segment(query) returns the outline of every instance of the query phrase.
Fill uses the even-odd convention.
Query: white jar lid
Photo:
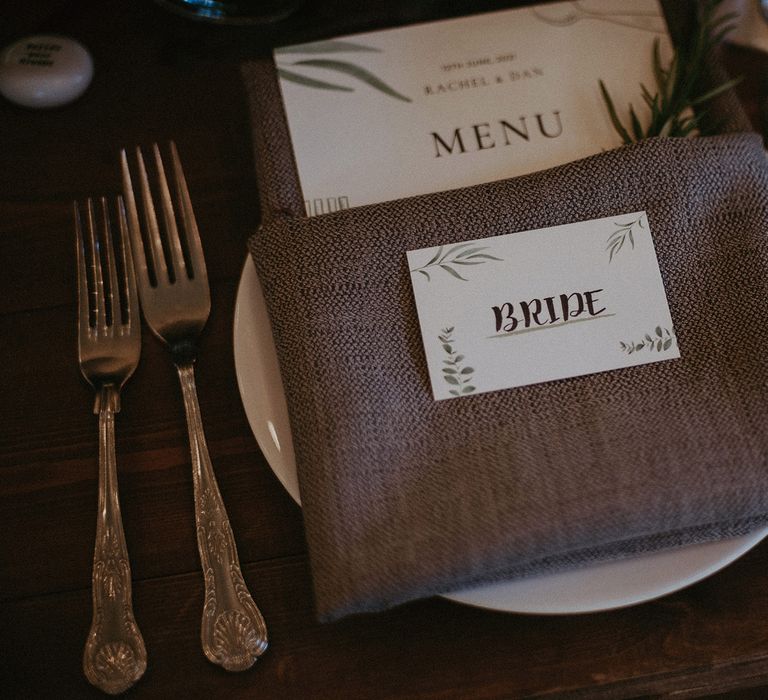
[[[0,94],[18,105],[34,108],[47,108],[67,104],[82,95],[91,82],[93,74],[93,63],[90,53],[78,42],[70,38],[53,35],[36,35],[21,39],[6,47],[0,55]]]

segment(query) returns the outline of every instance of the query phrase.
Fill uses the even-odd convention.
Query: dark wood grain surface
[[[360,616],[323,626],[315,622],[300,511],[273,476],[250,431],[237,390],[232,347],[233,309],[247,238],[259,221],[248,117],[237,66],[243,58],[265,51],[271,42],[426,19],[436,14],[488,9],[500,3],[397,2],[367,5],[348,2],[307,3],[290,22],[264,29],[233,30],[206,26],[173,17],[147,1],[48,0],[35,3],[13,0],[2,7],[1,43],[44,30],[77,37],[93,51],[96,67],[95,82],[80,101],[53,111],[29,111],[0,101],[0,696],[12,698],[99,697],[83,678],[80,659],[91,616],[90,581],[97,499],[97,433],[90,388],[80,378],[76,357],[74,262],[71,201],[86,196],[120,191],[117,151],[123,146],[175,138],[184,161],[206,253],[212,285],[213,310],[198,362],[199,395],[212,458],[234,530],[247,582],[268,623],[272,643],[268,652],[248,673],[230,674],[204,660],[198,639],[204,591],[195,541],[191,475],[183,410],[169,355],[145,332],[141,365],[125,389],[117,439],[123,517],[133,570],[135,612],[150,654],[147,674],[127,695],[138,698],[441,698],[713,696],[768,698],[768,544],[763,544],[720,573],[677,594],[633,608],[590,615],[552,617],[505,614],[464,607],[434,598],[381,614]],[[727,50],[730,68],[747,75],[739,90],[756,128],[761,128],[768,76],[768,56],[744,49]]]

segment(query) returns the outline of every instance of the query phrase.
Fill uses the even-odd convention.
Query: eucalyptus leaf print
[[[666,28],[664,17],[656,9],[631,11],[623,9],[617,11],[610,8],[606,9],[591,6],[583,2],[575,0],[572,2],[532,9],[533,15],[543,22],[552,26],[567,27],[583,21],[602,22],[611,25],[630,28],[653,33],[661,34],[665,32]]]
[[[346,52],[353,53],[355,52],[362,53],[368,52],[373,53],[380,53],[380,49],[348,41],[342,40],[325,40],[327,41],[312,42],[294,46],[282,47],[275,49],[274,53],[278,55],[285,55],[296,54],[300,55],[323,54],[330,54]]]
[[[302,75],[288,70],[284,68],[278,68],[278,74],[280,78],[298,84],[317,89],[333,90],[349,92],[354,92],[353,88],[346,86],[336,84]]]
[[[639,230],[646,229],[647,225],[647,221],[644,214],[637,219],[626,223],[615,222],[614,224],[617,228],[608,238],[606,249],[609,253],[609,262],[611,262],[627,243],[627,248],[635,249],[635,240],[634,236],[635,228]]]
[[[503,261],[503,259],[486,252],[489,248],[488,246],[478,246],[476,241],[452,246],[446,250],[445,246],[440,246],[437,251],[423,266],[411,270],[411,273],[418,273],[425,277],[427,281],[431,281],[430,273],[440,270],[459,280],[468,281],[460,272],[465,272],[465,267],[483,264],[489,261]]]
[[[465,357],[455,350],[453,337],[454,327],[443,328],[438,338],[446,357],[443,361],[442,375],[445,382],[450,386],[449,393],[456,397],[470,394],[476,391],[476,387],[472,385],[472,377],[475,370],[470,366],[464,365]]]
[[[674,330],[657,326],[652,333],[645,333],[641,340],[622,342],[619,343],[620,349],[625,353],[629,355],[644,350],[660,353],[669,349],[678,342]]]
[[[278,61],[278,74],[282,80],[313,89],[355,92],[354,87],[340,83],[339,79],[351,78],[391,98],[405,102],[412,102],[410,98],[396,90],[368,69],[349,59],[329,58],[324,56],[343,54],[380,53],[379,49],[352,42],[339,40],[329,40],[276,49],[275,54]],[[312,57],[285,63],[286,57],[293,55]],[[327,80],[319,77],[312,71],[316,69],[326,72],[331,77]]]

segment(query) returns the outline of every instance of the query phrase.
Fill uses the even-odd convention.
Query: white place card
[[[642,211],[593,220],[411,251],[407,256],[433,393],[438,400],[527,385],[676,358],[680,355],[646,213]]]
[[[671,45],[659,0],[583,0],[579,2],[557,2],[356,35],[276,49],[274,53],[295,157],[308,215],[482,183],[541,170],[622,145],[600,94],[599,79],[605,83],[625,124],[630,102],[644,120],[647,116],[640,85],[656,90],[651,60],[654,42],[659,40],[664,61],[670,57]]]

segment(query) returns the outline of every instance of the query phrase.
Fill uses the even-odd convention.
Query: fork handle
[[[135,620],[132,608],[131,575],[119,504],[115,449],[115,414],[119,409],[119,393],[115,385],[105,385],[98,390],[94,412],[99,414],[99,489],[96,540],[93,563],[92,584],[93,617],[83,656],[83,670],[89,682],[107,693],[118,694],[130,687],[144,674],[147,660],[144,642]]]
[[[230,671],[242,671],[251,667],[268,646],[266,625],[248,590],[242,575],[233,534],[214,474],[205,439],[195,384],[193,362],[181,362],[176,365],[181,385],[187,421],[192,460],[196,524],[199,553],[204,574],[205,594],[201,634],[203,652],[210,661]]]

